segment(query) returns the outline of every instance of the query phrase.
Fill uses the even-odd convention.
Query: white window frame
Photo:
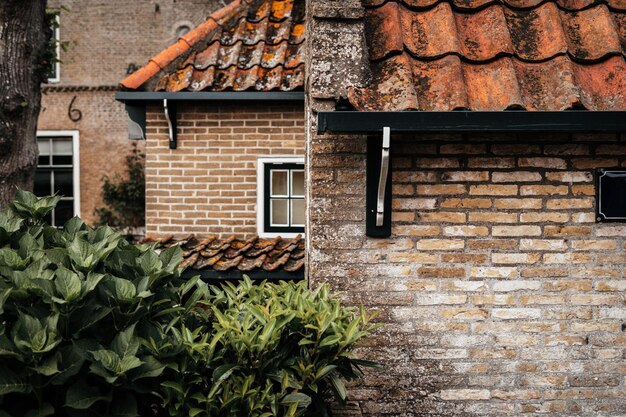
[[[265,164],[278,164],[282,163],[289,164],[291,163],[304,164],[304,157],[298,156],[277,156],[265,157],[266,156],[257,158],[257,226],[257,233],[260,237],[267,238],[272,238],[280,236],[284,238],[292,238],[305,233],[279,232],[265,232],[264,228],[265,208],[265,195],[266,195],[264,187],[265,179]]]
[[[73,175],[74,209],[74,216],[80,216],[81,209],[80,200],[80,149],[79,130],[37,130],[37,139],[47,137],[72,137],[72,153]]]
[[[47,79],[47,83],[60,83],[60,72],[61,68],[60,63],[61,50],[60,33],[60,13],[56,13],[55,19],[57,23],[56,28],[53,29],[53,39],[56,40],[55,53],[56,62],[54,63],[55,77]]]

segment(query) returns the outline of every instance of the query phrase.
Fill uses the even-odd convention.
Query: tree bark
[[[38,152],[36,138],[36,126],[41,104],[41,93],[40,86],[47,78],[49,55],[49,44],[51,32],[46,15],[46,0],[0,0],[0,208],[4,207],[13,197],[17,188],[32,190],[37,162]]]

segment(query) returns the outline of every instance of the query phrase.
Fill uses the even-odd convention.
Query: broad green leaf
[[[162,262],[154,251],[147,251],[138,258],[138,264],[142,270],[144,274],[149,274],[158,269],[162,267]]]
[[[19,256],[17,252],[11,249],[7,248],[2,248],[0,251],[0,266],[6,266],[10,268],[15,269],[22,270],[27,266],[30,261],[28,260],[24,260]]]
[[[205,412],[205,410],[197,408],[191,408],[189,411],[189,417],[195,417]]]
[[[67,247],[67,252],[70,258],[76,267],[81,270],[91,270],[95,267],[99,260],[90,244],[84,240],[80,236],[76,236]]]
[[[133,369],[140,367],[143,363],[139,358],[132,356],[127,356],[123,358],[122,358],[120,362],[120,369],[118,373],[118,374],[122,374],[127,372]]]
[[[83,410],[90,408],[94,404],[99,401],[105,400],[108,398],[100,394],[96,388],[91,386],[84,381],[80,381],[68,388],[67,395],[66,393],[65,407]]]
[[[113,284],[116,297],[121,301],[126,302],[132,301],[136,295],[136,289],[132,282],[125,279],[114,277],[109,278]]]
[[[10,295],[13,290],[13,288],[7,288],[0,292],[0,313],[1,315],[4,311],[4,306]]]
[[[42,363],[38,366],[30,368],[39,374],[46,376],[52,376],[57,374],[60,372],[58,368],[59,356],[55,355],[48,358]]]
[[[182,249],[177,245],[168,248],[160,253],[159,258],[161,260],[164,270],[169,273],[174,273],[182,261],[183,259],[182,253]]]
[[[12,393],[21,393],[25,394],[30,393],[32,389],[32,385],[27,381],[17,375],[6,367],[0,365],[0,396]]]
[[[151,378],[160,376],[164,371],[166,366],[150,355],[146,357],[142,358],[143,364],[135,370],[133,376],[133,380],[137,380],[143,378]]]
[[[123,331],[122,331],[116,335],[112,343],[112,349],[117,353],[120,358],[124,358],[128,356],[134,356],[137,352],[140,344],[139,340],[134,333],[136,324],[133,324]]]
[[[65,223],[63,227],[63,231],[69,235],[71,239],[74,239],[77,233],[83,230],[86,230],[87,228],[85,224],[78,216],[75,216],[69,220]]]
[[[104,274],[97,273],[89,270],[86,280],[81,283],[81,291],[82,297],[93,291],[105,276]]]
[[[19,357],[20,355],[15,346],[9,339],[6,335],[0,335],[0,357]]]
[[[98,350],[91,353],[95,361],[102,365],[105,369],[115,374],[118,374],[120,369],[120,358],[115,352],[107,350],[101,349],[103,350]]]
[[[82,288],[80,279],[77,274],[62,266],[61,266],[56,270],[55,288],[65,301],[70,302],[75,300],[80,297]]]

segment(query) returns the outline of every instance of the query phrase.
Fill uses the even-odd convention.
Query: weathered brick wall
[[[181,24],[196,25],[203,22],[210,13],[230,2],[232,0],[169,0],[165,1],[89,0],[51,0],[47,3],[50,8],[60,10],[61,40],[67,44],[67,50],[61,52],[61,82],[55,85],[65,86],[70,85],[93,86],[109,85],[115,86],[125,77],[130,65],[141,67],[152,57],[176,41],[176,29]]]
[[[81,217],[91,224],[96,220],[94,209],[103,205],[101,191],[103,175],[123,174],[125,159],[130,150],[131,143],[128,139],[127,118],[123,104],[115,101],[113,88],[126,76],[129,65],[142,66],[151,57],[174,42],[177,23],[202,23],[210,12],[230,2],[229,0],[183,0],[163,2],[156,3],[147,1],[97,0],[50,0],[48,7],[61,10],[60,24],[61,40],[67,44],[67,50],[61,51],[60,82],[44,86],[44,92],[38,126],[39,130],[78,130],[80,134],[80,147]],[[73,122],[68,115],[73,97],[77,97],[72,108],[82,113],[81,121]]]
[[[39,117],[38,130],[78,130],[80,143],[80,162],[81,216],[86,222],[92,223],[98,219],[93,210],[103,206],[101,193],[102,183],[102,176],[107,175],[113,177],[115,173],[123,173],[125,169],[125,158],[130,153],[132,144],[128,137],[126,118],[123,104],[115,101],[113,91],[77,91],[73,92],[55,92],[42,95],[42,109]],[[76,122],[72,121],[68,115],[70,104],[75,97],[72,108],[82,114],[82,118]],[[143,142],[138,142],[139,147],[143,147]]]
[[[250,237],[256,234],[257,158],[261,156],[304,156],[304,112],[302,103],[269,103],[255,102],[233,103],[222,102],[198,106],[186,105],[179,107],[178,134],[178,149],[169,150],[167,123],[160,108],[152,107],[147,111],[148,127],[146,150],[146,226],[148,234],[158,235],[194,233],[202,235],[237,236]]]
[[[625,248],[626,224],[595,224],[594,211],[594,172],[596,168],[626,166],[626,138],[618,135],[471,135],[392,137],[393,193],[392,237],[384,240],[365,237],[365,139],[361,137],[312,136],[309,149],[310,206],[308,275],[314,285],[325,281],[344,291],[349,302],[364,303],[369,310],[378,310],[384,327],[361,353],[385,364],[384,371],[370,373],[364,384],[354,390],[354,398],[360,401],[365,416],[466,415],[556,415],[561,416],[622,415],[626,413],[624,303],[626,253]]]

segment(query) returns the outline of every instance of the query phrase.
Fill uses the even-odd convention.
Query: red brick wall
[[[170,150],[168,146],[167,123],[160,108],[154,107],[148,109],[148,127],[146,147],[146,226],[148,234],[159,235],[193,233],[204,235],[212,234],[226,236],[233,234],[244,238],[256,235],[257,161],[258,156],[304,156],[304,111],[302,103],[249,103],[229,103],[209,104],[197,107],[187,106],[179,107],[178,132],[178,149]]]
[[[626,411],[624,371],[626,367],[625,304],[626,224],[596,224],[594,216],[594,172],[595,168],[626,166],[626,138],[618,135],[471,135],[397,137],[392,134],[393,194],[392,236],[386,240],[365,237],[365,138],[312,135],[309,152],[310,168],[309,278],[313,283],[328,282],[345,293],[349,302],[364,303],[369,310],[380,310],[380,320],[385,324],[362,354],[384,363],[385,370],[372,373],[354,392],[366,416],[403,415],[527,415],[546,414],[564,416],[623,415]]]

